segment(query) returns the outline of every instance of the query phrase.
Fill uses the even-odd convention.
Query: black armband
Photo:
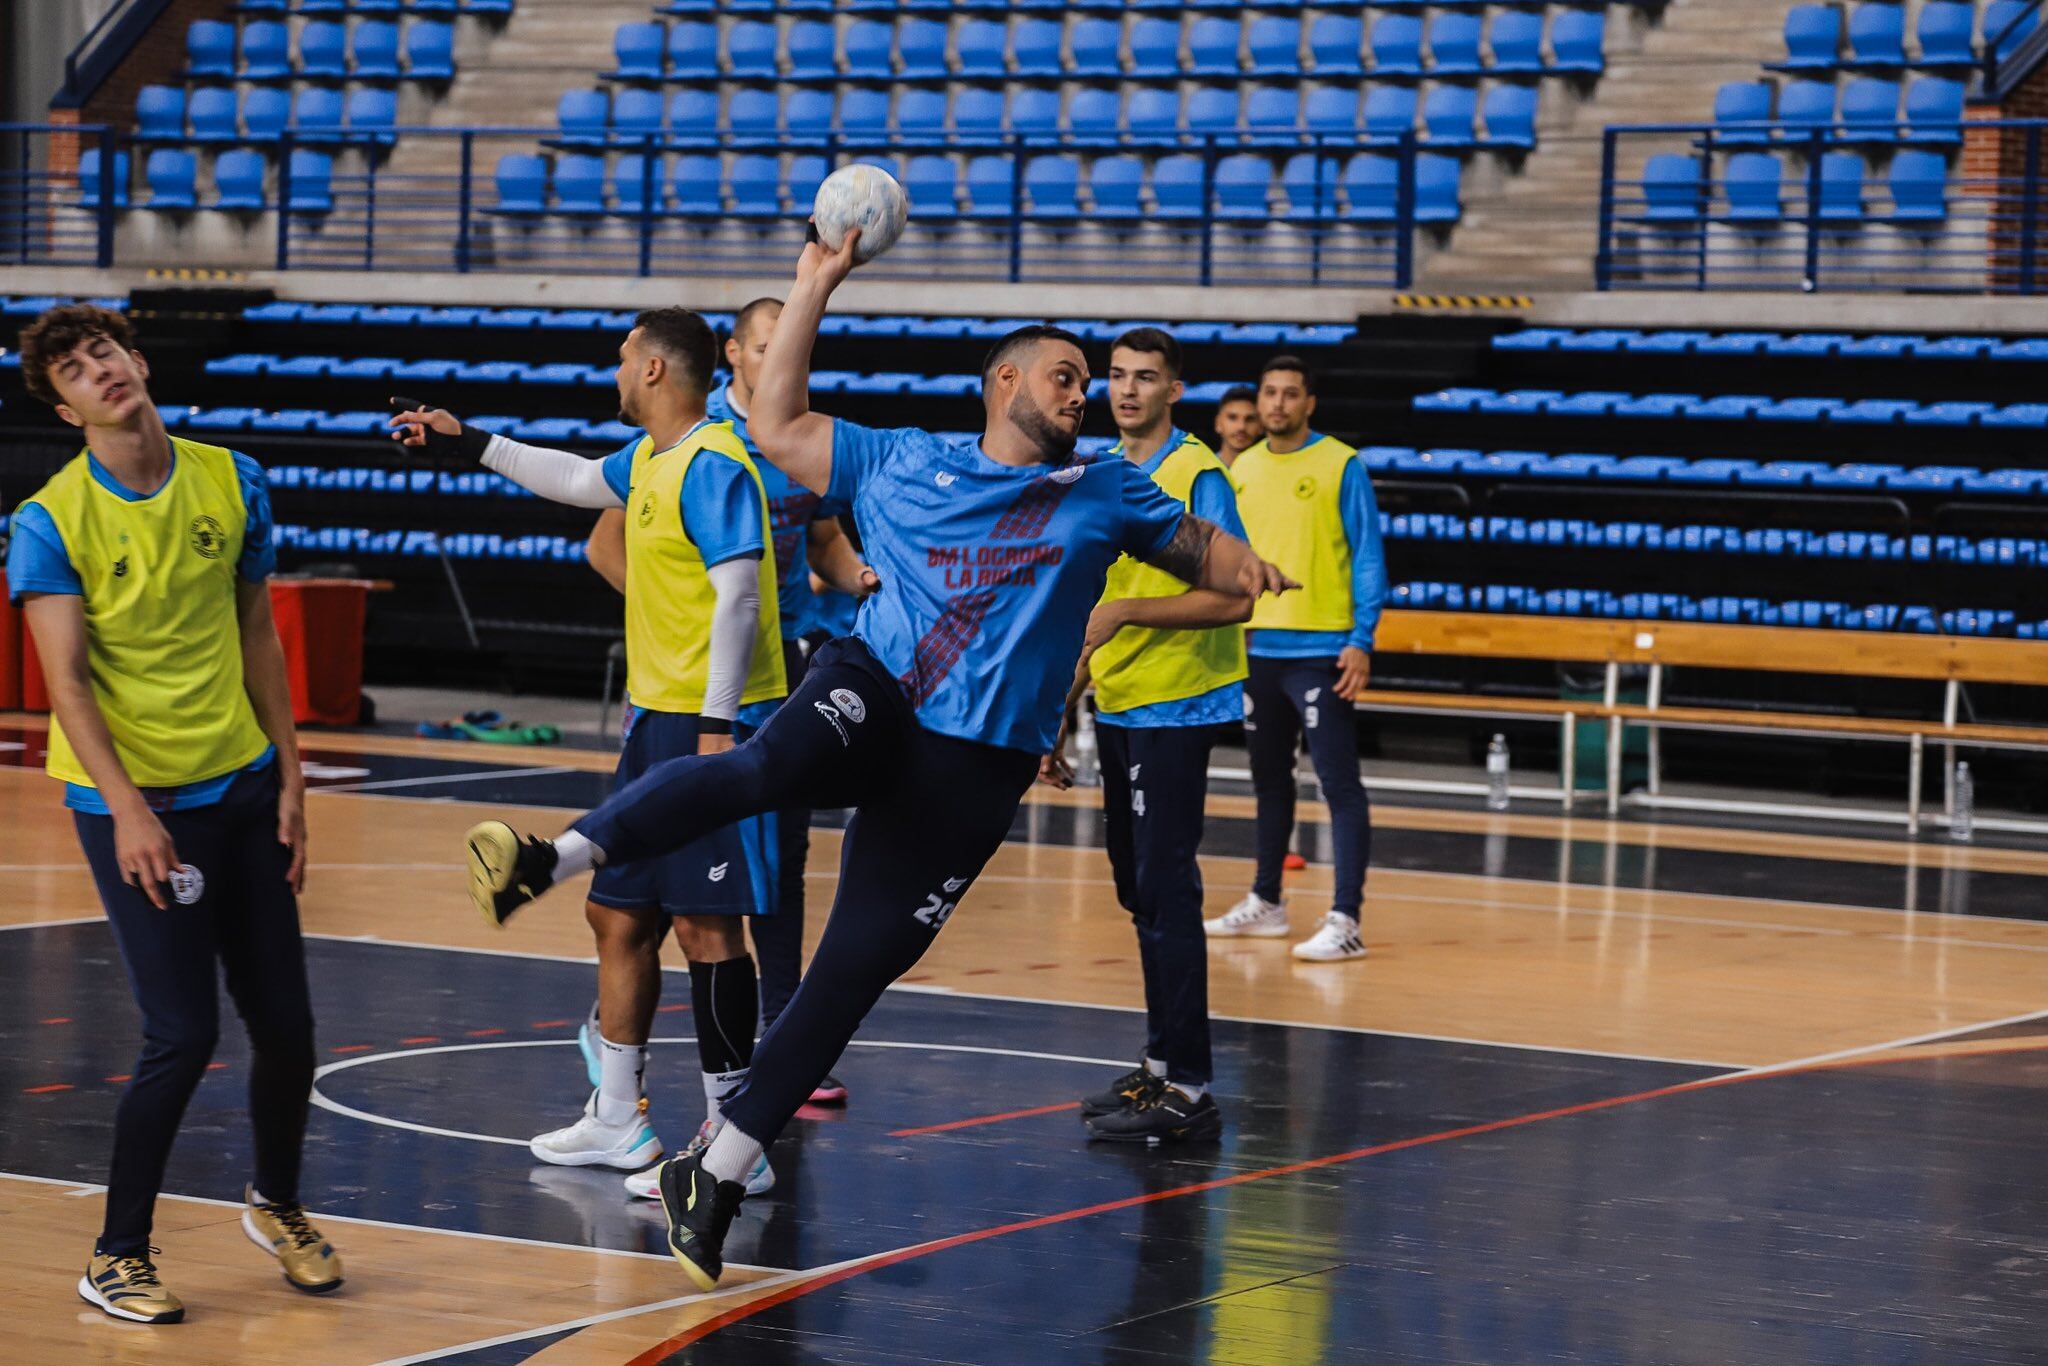
[[[424,428],[424,442],[419,449],[428,456],[449,458],[460,457],[473,462],[480,462],[490,442],[491,433],[465,422],[456,436],[447,436],[428,428]],[[433,409],[436,405],[414,398],[392,397],[390,402],[394,415],[408,411]]]
[[[734,733],[734,723],[730,720],[705,716],[700,716],[698,720],[698,730],[700,734],[717,735],[730,735]]]

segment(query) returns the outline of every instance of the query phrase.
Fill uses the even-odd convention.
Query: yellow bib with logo
[[[1094,654],[1092,668],[1098,703],[1105,712],[1118,713],[1145,706],[1200,696],[1248,676],[1243,627],[1234,625],[1199,629],[1124,628]],[[1156,485],[1187,506],[1197,477],[1208,470],[1229,474],[1219,458],[1200,440],[1188,435],[1151,475]],[[1102,601],[1175,596],[1188,591],[1188,585],[1178,578],[1126,555],[1110,568]]]
[[[625,609],[628,696],[635,705],[659,712],[694,714],[701,711],[708,681],[710,626],[717,599],[701,551],[688,534],[682,519],[681,496],[685,477],[698,455],[708,450],[732,458],[746,469],[760,504],[765,546],[757,567],[760,608],[749,675],[741,698],[743,704],[778,699],[788,694],[779,623],[777,577],[766,497],[756,468],[729,421],[704,422],[675,447],[656,452],[651,438],[643,438],[631,464],[625,531],[627,570]]]
[[[1242,453],[1232,468],[1238,489],[1240,513],[1255,551],[1303,586],[1299,590],[1259,598],[1249,628],[1348,633],[1353,627],[1352,552],[1342,521],[1340,495],[1344,472],[1357,453],[1354,448],[1327,436],[1293,453],[1277,454],[1263,440]]]
[[[127,776],[140,788],[175,787],[229,774],[253,762],[269,746],[245,691],[235,568],[243,547],[248,513],[231,451],[171,436],[174,463],[166,484],[147,499],[128,500],[99,483],[82,452],[29,500],[49,513],[82,586],[90,683]],[[46,772],[69,783],[93,786],[59,722],[52,718]]]

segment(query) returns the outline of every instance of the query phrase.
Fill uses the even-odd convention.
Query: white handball
[[[849,231],[857,227],[860,231],[855,260],[864,263],[882,255],[899,239],[907,222],[909,199],[900,184],[885,170],[865,163],[842,167],[823,180],[815,198],[813,214],[821,243],[830,251],[839,251]]]

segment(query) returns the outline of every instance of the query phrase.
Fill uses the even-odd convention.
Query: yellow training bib
[[[1348,633],[1353,628],[1352,553],[1342,520],[1340,494],[1344,473],[1357,451],[1327,435],[1296,452],[1277,454],[1263,440],[1244,451],[1232,467],[1238,489],[1240,514],[1257,553],[1303,586],[1298,591],[1259,598],[1249,628]]]
[[[729,421],[703,422],[674,447],[656,452],[651,438],[643,438],[632,459],[625,523],[627,574],[625,601],[628,695],[634,704],[656,711],[691,714],[701,712],[708,680],[710,624],[717,599],[700,549],[689,537],[682,518],[681,498],[684,479],[698,455],[708,451],[734,459],[745,468],[760,503],[765,545],[757,567],[760,609],[749,676],[741,699],[744,704],[782,698],[788,693],[780,636],[777,577],[766,497],[756,468]]]
[[[255,761],[269,745],[245,692],[235,574],[246,531],[247,511],[232,452],[172,436],[173,466],[166,484],[148,498],[126,499],[94,478],[87,453],[75,457],[29,500],[47,511],[83,586],[91,685],[124,769],[138,787],[175,787],[229,774]],[[46,772],[71,784],[93,785],[58,721],[52,718]]]
[[[1248,676],[1243,627],[1234,625],[1199,629],[1124,628],[1093,655],[1092,669],[1098,702],[1103,712],[1118,713],[1149,705],[1197,697]],[[1229,475],[1221,460],[1200,440],[1188,434],[1150,476],[1163,491],[1189,506],[1196,477],[1209,470]],[[1109,571],[1102,601],[1175,596],[1188,591],[1188,585],[1173,575],[1125,555]]]

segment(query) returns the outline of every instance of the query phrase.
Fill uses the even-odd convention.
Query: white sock
[[[721,1128],[704,1155],[702,1168],[717,1181],[743,1182],[762,1156],[764,1148],[735,1125],[728,1123]]]
[[[1170,1082],[1171,1088],[1181,1093],[1190,1101],[1198,1101],[1208,1090],[1207,1084],[1200,1084],[1184,1082]]]
[[[700,1073],[706,1102],[707,1118],[714,1121],[722,1120],[724,1103],[734,1094],[747,1079],[750,1069],[743,1068],[729,1073]]]
[[[591,870],[606,861],[604,852],[579,833],[571,830],[557,837],[553,842],[557,857],[554,875],[556,880]]]
[[[614,1128],[629,1122],[637,1112],[642,1095],[647,1053],[647,1047],[616,1044],[599,1035],[601,1073],[595,1114],[601,1123]]]
[[[1158,1077],[1165,1077],[1167,1073],[1167,1067],[1165,1063],[1145,1055],[1143,1059],[1144,1067],[1149,1074]]]

